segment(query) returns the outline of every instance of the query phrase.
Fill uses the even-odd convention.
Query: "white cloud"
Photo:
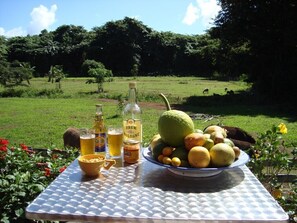
[[[185,16],[182,21],[184,24],[188,25],[192,25],[199,17],[198,12],[198,8],[192,5],[194,4],[190,3],[187,8],[187,10]]]
[[[197,2],[200,13],[202,19],[203,25],[207,27],[211,26],[211,24],[210,24],[216,16],[220,10],[222,8],[217,4],[216,0],[208,0],[210,1],[204,0],[197,0]]]
[[[30,24],[28,28],[28,34],[38,34],[44,29],[49,29],[50,26],[56,21],[55,16],[57,8],[57,5],[55,4],[53,5],[52,5],[50,9],[42,5],[33,9],[30,15],[31,15],[31,20]]]
[[[5,31],[4,28],[0,27],[0,36],[4,36],[5,35]]]
[[[10,30],[6,31],[5,30],[4,28],[0,27],[0,35],[2,35],[8,37],[20,36],[24,36],[26,35],[26,31],[21,27],[14,28]]]
[[[216,0],[196,0],[197,6],[196,6],[191,3],[188,5],[186,13],[184,18],[182,22],[187,25],[191,25],[195,23],[197,20],[201,20],[202,24],[205,28],[211,27],[211,23],[218,13],[221,8],[217,3]]]

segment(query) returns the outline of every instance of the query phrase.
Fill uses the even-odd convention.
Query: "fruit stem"
[[[163,93],[158,94],[162,97],[165,103],[167,110],[171,110],[171,106],[170,106],[169,102],[166,97]]]

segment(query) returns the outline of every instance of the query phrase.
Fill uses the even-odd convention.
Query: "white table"
[[[26,216],[30,219],[57,220],[64,221],[115,222],[218,222],[288,222],[289,217],[248,168],[244,166],[223,172],[215,176],[204,178],[191,178],[175,175],[164,168],[142,159],[139,163],[127,166],[120,162],[107,173],[100,174],[98,178],[93,179],[87,178],[82,174],[76,160],[41,193],[26,209]]]

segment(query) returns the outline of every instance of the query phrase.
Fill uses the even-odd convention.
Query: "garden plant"
[[[16,146],[10,145],[9,141],[5,139],[0,139],[0,214],[0,222],[6,223],[11,222],[33,222],[25,218],[25,209],[29,203],[51,183],[59,174],[63,172],[66,168],[78,155],[77,150],[67,149],[62,151],[54,149],[51,149],[39,151],[34,150],[23,144]]]
[[[259,134],[255,143],[250,150],[251,159],[248,165],[251,170],[265,187],[280,204],[289,215],[290,217],[290,222],[297,222],[297,178],[293,179],[291,183],[280,179],[283,173],[287,177],[293,171],[296,175],[297,165],[297,147],[293,145],[288,147],[283,139],[283,134],[287,134],[288,130],[285,124],[282,123],[277,126],[275,125],[264,133]]]

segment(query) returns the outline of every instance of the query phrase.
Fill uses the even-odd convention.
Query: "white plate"
[[[155,164],[166,168],[171,172],[178,175],[190,177],[208,177],[216,175],[220,173],[225,170],[227,170],[238,167],[244,165],[249,161],[249,157],[244,151],[240,150],[240,155],[237,160],[227,167],[213,168],[215,167],[205,168],[196,168],[178,167],[174,167],[170,165],[163,164],[157,161],[153,158],[152,153],[150,147],[147,147],[143,149],[143,154],[144,158],[150,162]]]

